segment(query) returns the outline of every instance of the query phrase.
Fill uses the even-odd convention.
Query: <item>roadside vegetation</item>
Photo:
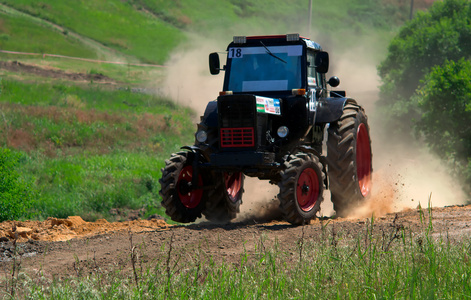
[[[16,169],[23,181],[30,183],[37,204],[25,216],[43,219],[51,216],[60,217],[79,215],[88,221],[100,218],[116,219],[125,218],[129,210],[146,209],[146,214],[159,213],[158,190],[157,182],[167,154],[192,138],[192,110],[179,107],[169,100],[156,96],[134,93],[129,90],[116,90],[108,91],[92,86],[84,88],[65,85],[29,84],[3,80],[1,84],[0,105],[0,146],[11,148],[20,156]],[[3,220],[11,218],[3,215]]]
[[[73,274],[65,274],[59,278],[51,278],[39,271],[34,275],[27,275],[21,272],[21,262],[10,278],[5,278],[3,294],[28,299],[60,299],[64,298],[91,299],[205,299],[243,299],[248,297],[254,299],[462,299],[471,296],[471,272],[469,254],[471,242],[470,238],[456,239],[445,232],[439,234],[433,233],[431,210],[419,210],[420,230],[407,228],[393,222],[384,226],[377,226],[373,218],[366,222],[364,228],[355,233],[338,231],[333,224],[321,224],[323,233],[306,239],[304,230],[290,250],[276,240],[268,240],[262,233],[257,244],[241,254],[239,262],[225,262],[224,256],[208,254],[204,241],[197,247],[175,249],[174,236],[166,239],[159,253],[152,255],[157,259],[148,260],[145,244],[132,245],[132,235],[125,263],[118,266],[100,267],[95,257],[75,262]]]

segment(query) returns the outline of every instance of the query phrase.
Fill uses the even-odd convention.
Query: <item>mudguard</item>
[[[217,127],[218,125],[218,112],[217,101],[215,100],[208,103],[203,116],[203,122],[209,127]]]
[[[344,97],[342,98],[325,98],[320,100],[317,104],[316,116],[315,123],[329,123],[337,121],[342,115],[344,107],[347,103],[357,103],[354,99]]]

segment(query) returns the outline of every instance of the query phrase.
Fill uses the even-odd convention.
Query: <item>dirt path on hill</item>
[[[78,82],[91,82],[109,84],[116,84],[117,82],[113,79],[102,74],[92,74],[72,72],[68,72],[57,68],[40,66],[36,65],[23,63],[18,61],[0,61],[0,70],[4,70],[17,73],[31,74],[47,78],[51,78],[64,80]]]
[[[51,22],[47,20],[36,17],[23,11],[18,10],[5,4],[0,4],[0,13],[9,14],[9,15],[18,16],[29,19],[41,26],[48,27],[58,32],[65,34],[92,49],[96,52],[98,56],[105,60],[118,61],[126,61],[130,59],[130,57],[116,50],[106,46],[98,42],[87,37],[83,36],[68,29]],[[13,49],[6,49],[9,50],[15,50]]]
[[[43,222],[0,222],[0,277],[9,273],[12,263],[16,237],[17,262],[21,259],[21,271],[34,276],[39,272],[49,277],[60,277],[75,276],[89,272],[121,269],[129,269],[132,250],[138,251],[148,264],[165,256],[170,246],[174,254],[190,258],[199,250],[214,260],[238,264],[243,254],[253,254],[259,247],[271,247],[276,242],[281,251],[296,255],[300,238],[309,241],[319,241],[334,232],[343,239],[353,239],[366,230],[372,221],[366,218],[357,219],[329,218],[316,219],[306,226],[294,226],[282,221],[269,221],[253,220],[221,225],[202,223],[185,226],[172,226],[159,219],[109,223],[103,219],[92,223],[83,221],[80,217],[70,217],[66,219],[51,218]],[[435,235],[451,240],[461,239],[471,235],[471,205],[467,206],[454,206],[432,209],[433,230]],[[374,229],[378,234],[389,235],[400,229],[420,234],[429,226],[429,210],[410,209],[388,214],[374,219]]]

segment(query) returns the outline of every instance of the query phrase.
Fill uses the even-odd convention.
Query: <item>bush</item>
[[[12,152],[6,148],[0,148],[0,221],[13,220],[28,216],[28,209],[31,208],[33,200],[33,194],[30,187],[30,184],[21,179],[19,174],[16,170],[16,167],[19,161],[20,155]]]

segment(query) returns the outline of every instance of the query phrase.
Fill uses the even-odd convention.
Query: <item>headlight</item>
[[[196,140],[201,143],[202,143],[206,142],[207,138],[207,132],[203,130],[196,132]]]
[[[277,133],[280,138],[284,138],[288,135],[289,131],[288,127],[284,126],[280,126],[277,131]]]

